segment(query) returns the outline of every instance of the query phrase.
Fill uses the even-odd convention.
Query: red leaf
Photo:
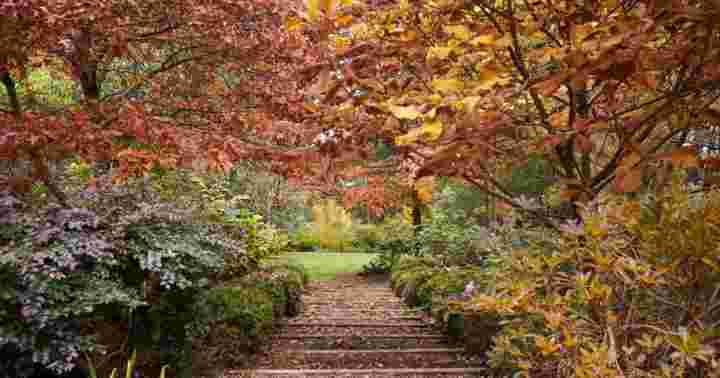
[[[593,144],[589,137],[583,134],[578,134],[575,139],[575,145],[577,149],[581,152],[586,153],[591,153],[593,149]]]
[[[546,136],[544,140],[544,144],[550,146],[550,147],[554,147],[560,144],[563,140],[561,136],[557,135],[548,135],[550,136]]]

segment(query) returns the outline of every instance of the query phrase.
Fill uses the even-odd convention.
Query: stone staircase
[[[393,294],[386,282],[375,282],[359,276],[348,276],[334,281],[311,283],[304,294],[305,310],[301,316],[286,321],[280,332],[274,336],[268,351],[259,356],[254,370],[225,371],[225,378],[248,377],[268,378],[277,377],[486,377],[483,361],[465,356],[462,348],[450,345],[447,339],[424,314],[407,308]]]

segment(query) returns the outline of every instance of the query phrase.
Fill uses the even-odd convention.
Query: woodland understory
[[[390,274],[392,287],[405,303],[427,311],[451,334],[458,315],[479,327],[461,335],[469,350],[486,358],[488,371],[515,377],[720,377],[720,23],[720,0],[32,0],[0,1],[0,378],[129,374],[191,378],[214,370],[245,368],[279,321],[302,312],[302,292],[313,273],[279,258],[290,252],[373,253],[364,274]]]

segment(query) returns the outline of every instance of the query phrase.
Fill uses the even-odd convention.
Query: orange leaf
[[[642,185],[642,176],[643,178],[642,170],[638,168],[634,169],[630,169],[625,172],[620,174],[616,177],[614,182],[616,191],[622,193],[637,192]]]
[[[666,153],[658,155],[657,159],[661,161],[669,161],[675,166],[684,168],[697,167],[699,166],[699,162],[696,149],[692,147],[682,147]]]

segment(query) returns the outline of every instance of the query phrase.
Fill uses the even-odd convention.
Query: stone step
[[[335,369],[392,368],[453,368],[476,367],[481,366],[481,361],[465,360],[462,348],[419,348],[417,349],[350,350],[346,349],[338,350],[297,350],[275,351],[260,358],[266,362],[261,365],[271,368],[289,368]]]
[[[286,336],[282,335],[273,338],[272,347],[273,352],[289,349],[296,349],[303,348],[308,350],[331,349],[337,348],[350,349],[406,349],[429,348],[437,348],[446,347],[448,339],[442,335],[432,335],[412,334],[390,335],[369,336],[334,334],[328,334],[326,335]]]
[[[362,289],[335,289],[311,288],[305,288],[304,292],[311,295],[371,295],[392,295],[394,294],[393,290],[389,288],[373,289],[364,288]]]
[[[321,312],[321,310],[325,310],[325,308],[314,307],[311,309],[305,309],[304,314],[349,314],[353,315],[358,314],[376,314],[393,316],[414,315],[425,313],[422,310],[413,308],[391,309],[382,309],[372,308],[368,309],[364,308],[339,309],[329,312]]]
[[[317,282],[313,282],[306,286],[306,290],[333,291],[365,291],[369,292],[380,291],[387,291],[392,289],[388,283],[387,285],[375,286],[360,285],[353,283],[343,284],[337,285],[339,284],[329,284]]]
[[[365,310],[403,310],[407,308],[400,302],[357,302],[321,302],[303,301],[305,307],[313,310],[317,310],[321,309],[325,310],[329,309],[352,310],[358,309]]]
[[[376,305],[380,305],[395,304],[402,305],[402,301],[397,298],[395,298],[388,300],[369,300],[361,298],[350,297],[344,298],[320,298],[304,297],[303,302],[308,305],[333,305],[337,306],[348,305],[364,306],[368,305],[372,306]]]
[[[432,325],[422,322],[388,322],[383,320],[379,321],[369,321],[365,322],[357,320],[353,320],[345,322],[334,322],[322,320],[318,321],[291,321],[280,323],[290,327],[323,327],[327,328],[334,327],[339,327],[343,328],[348,327],[367,328],[380,327],[415,327],[426,328]]]
[[[342,323],[362,322],[360,323],[376,322],[399,323],[405,322],[414,321],[418,322],[423,320],[420,316],[389,316],[384,318],[378,317],[373,318],[371,317],[349,316],[338,317],[332,316],[325,316],[321,315],[315,316],[309,316],[305,314],[301,316],[293,318],[287,321],[288,324],[297,323],[314,322],[335,323],[333,322]]]
[[[269,378],[274,377],[341,377],[345,378],[368,377],[382,377],[405,378],[415,377],[420,378],[429,377],[489,377],[485,368],[432,368],[418,369],[414,369],[311,369],[290,370],[276,369],[260,369],[252,371],[229,371],[222,378],[256,377],[260,378],[265,377]]]
[[[382,297],[356,296],[351,295],[343,296],[332,297],[326,296],[317,296],[313,295],[309,296],[305,295],[303,298],[305,302],[334,303],[401,303],[401,299],[394,296]]]
[[[292,325],[285,328],[280,335],[288,337],[321,336],[329,334],[351,336],[365,336],[363,337],[378,336],[419,335],[440,335],[439,330],[436,334],[433,329],[429,327],[408,326],[391,326],[389,327],[376,325],[364,327],[325,327],[313,325],[307,326]]]

